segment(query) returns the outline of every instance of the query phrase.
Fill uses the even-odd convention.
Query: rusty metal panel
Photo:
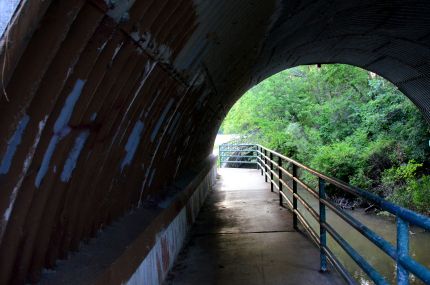
[[[85,187],[86,198],[80,206],[78,222],[75,229],[72,234],[72,247],[76,249],[82,237],[87,237],[91,234],[94,234],[95,226],[91,224],[93,222],[91,214],[96,211],[94,203],[100,202],[100,196],[106,189],[104,186],[103,172],[109,165],[110,156],[109,155],[114,143],[109,135],[112,122],[108,122],[112,111],[112,107],[119,95],[122,87],[127,81],[136,64],[135,60],[138,53],[133,43],[127,42],[125,46],[120,49],[115,66],[104,79],[115,82],[111,85],[109,81],[105,86],[102,82],[95,96],[100,96],[105,97],[103,101],[94,100],[94,104],[99,105],[99,109],[96,122],[100,122],[101,126],[99,130],[89,141],[88,145],[90,154],[88,166],[90,171],[87,172],[80,182],[80,187]],[[104,89],[107,85],[109,89]],[[107,94],[104,90],[109,91]],[[101,101],[104,104],[100,105]]]
[[[132,51],[132,45],[120,52],[110,72],[106,73],[105,67],[111,64],[113,56],[117,47],[125,40],[115,32],[112,38],[108,43],[99,60],[96,64],[89,77],[88,82],[91,86],[88,90],[88,95],[91,99],[86,108],[83,114],[83,118],[87,121],[93,121],[94,134],[89,137],[89,141],[82,151],[83,153],[76,164],[76,173],[67,187],[70,189],[66,199],[66,204],[61,215],[64,219],[64,224],[62,229],[60,256],[65,257],[67,252],[71,245],[73,236],[72,233],[76,231],[77,224],[80,212],[83,210],[83,201],[88,201],[90,193],[86,187],[87,178],[96,168],[90,164],[99,161],[92,156],[94,145],[96,142],[97,133],[101,125],[100,114],[101,105],[104,101],[111,85],[107,84],[113,79],[112,75],[117,74],[121,71],[121,67]],[[71,248],[76,248],[76,244]],[[85,168],[90,166],[94,168]]]
[[[37,117],[42,117],[49,112],[51,102],[55,102],[55,97],[58,93],[64,80],[68,77],[68,71],[72,63],[76,61],[86,42],[85,36],[88,40],[94,30],[88,27],[96,27],[103,16],[91,6],[85,6],[79,14],[70,29],[76,32],[66,39],[59,50],[63,54],[54,58],[45,77],[41,82],[39,92],[35,92],[38,97],[33,110],[31,103],[28,112],[24,117],[31,121],[31,115],[35,115],[36,119],[33,123],[32,134],[28,134],[23,140],[33,157],[28,157],[28,153],[22,163],[33,175],[24,177],[24,173],[20,174],[17,181],[11,181],[11,185],[15,185],[10,193],[8,209],[5,210],[4,221],[5,232],[1,247],[3,253],[0,259],[8,258],[7,265],[0,267],[1,277],[8,280],[15,262],[24,272],[14,272],[14,277],[18,283],[25,281],[26,274],[36,228],[40,223],[38,219],[46,201],[46,190],[41,192],[36,191],[39,186],[39,177],[44,176],[44,160],[39,160],[43,164],[36,168],[37,160],[42,157],[40,150],[43,146],[43,142],[47,139],[48,131],[41,132],[47,122],[47,128],[53,125],[55,118],[50,116],[50,120],[42,119],[42,123],[38,122]],[[63,135],[56,133],[63,131],[54,127],[54,135],[51,140],[50,147],[54,138],[59,138]],[[43,96],[47,96],[47,102],[43,104]],[[6,223],[6,218],[10,218],[12,222]],[[57,121],[63,116],[59,113]],[[16,176],[8,175],[13,180]],[[30,217],[25,223],[26,217]],[[24,226],[24,232],[20,229]],[[83,41],[77,40],[79,37]],[[18,169],[18,173],[22,171]]]
[[[52,1],[50,0],[46,0],[44,1],[21,1],[19,9],[16,14],[12,19],[4,35],[4,38],[0,39],[0,61],[1,65],[0,74],[0,91],[7,86],[18,62],[39,24],[46,12]],[[2,100],[6,99],[2,91]]]
[[[0,112],[1,116],[0,131],[5,137],[10,137],[28,105],[36,92],[43,77],[62,42],[67,35],[68,31],[84,2],[84,0],[78,1],[66,1],[56,2],[52,5],[47,12],[47,16],[43,19],[38,30],[32,38],[20,60],[6,89],[10,102],[7,102],[2,95],[0,103]],[[0,153],[5,153],[6,145],[3,140],[0,144]],[[51,24],[55,21],[55,25]]]

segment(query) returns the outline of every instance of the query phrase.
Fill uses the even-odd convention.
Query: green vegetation
[[[313,66],[304,66],[287,70],[267,79],[246,93],[232,108],[222,126],[220,132],[234,134],[251,134],[253,142],[258,142],[321,171],[351,184],[381,195],[398,204],[429,214],[430,206],[429,145],[429,127],[415,106],[392,84],[377,75],[358,68],[346,65],[325,65],[320,68]]]

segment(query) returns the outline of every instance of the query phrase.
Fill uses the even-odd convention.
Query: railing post
[[[409,285],[409,273],[400,263],[400,257],[409,255],[409,227],[408,222],[397,216],[397,261],[396,259],[397,267],[397,284],[402,285]]]
[[[278,179],[279,197],[279,202],[280,206],[283,206],[283,198],[281,192],[282,194],[282,186],[283,186],[281,182],[283,178],[282,177],[282,173],[281,169],[282,167],[282,161],[281,157],[278,156],[278,162],[277,160],[278,166],[278,175],[279,179]]]
[[[263,171],[262,158],[263,160],[262,151],[263,151],[261,146],[259,147],[257,148],[259,148],[260,164],[261,175],[263,176]]]
[[[267,182],[267,177],[266,172],[267,174],[267,169],[266,164],[267,166],[267,162],[266,155],[267,157],[267,152],[264,148],[264,171],[265,182]]]
[[[297,179],[297,167],[294,163],[293,165],[292,173],[293,177],[293,182],[292,180],[293,188],[293,225],[294,229],[298,230],[298,220],[296,212],[297,210],[297,199],[295,196],[296,193],[297,195],[297,183],[295,180],[296,177]]]
[[[220,168],[222,168],[222,151],[221,153],[222,149],[222,145],[219,145],[219,158]]]
[[[325,180],[321,178],[319,178],[319,212],[320,234],[320,271],[322,272],[326,272],[327,270],[327,258],[324,249],[326,246],[327,241],[326,234],[326,229],[325,229],[324,225],[326,221],[326,210],[324,202],[323,204],[321,200],[326,198],[325,187]]]
[[[269,155],[270,161],[270,176],[271,192],[275,191],[274,190],[273,179],[273,154],[271,151]]]

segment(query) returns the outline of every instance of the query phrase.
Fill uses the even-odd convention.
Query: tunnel
[[[244,0],[224,1],[184,0],[57,0],[29,1],[21,0],[1,40],[0,59],[0,189],[0,284],[21,284],[48,281],[47,272],[61,262],[67,275],[79,279],[82,284],[123,284],[135,273],[148,253],[148,246],[157,243],[157,233],[170,223],[183,206],[190,222],[205,196],[192,196],[192,189],[208,188],[214,177],[214,159],[211,155],[215,137],[223,119],[236,101],[251,87],[279,71],[301,65],[339,63],[354,65],[378,74],[395,84],[417,107],[430,122],[430,2],[414,0],[350,0],[274,0],[266,1]],[[88,242],[106,263],[92,268],[83,256]],[[117,251],[107,250],[119,235],[114,230],[130,231],[131,238]],[[180,202],[173,203],[172,198],[185,193]],[[167,267],[158,265],[158,274],[163,275]],[[193,197],[197,200],[190,206],[187,201]]]

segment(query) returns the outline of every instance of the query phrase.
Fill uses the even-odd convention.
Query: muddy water
[[[332,212],[328,211],[327,216],[328,221],[341,235],[348,242],[372,265],[392,284],[396,284],[396,266],[392,259],[369,241],[340,218]],[[347,210],[348,213],[371,229],[376,233],[394,245],[396,245],[396,226],[395,221],[392,217],[380,216],[365,213],[361,208],[357,210]],[[410,227],[410,253],[412,257],[426,267],[430,268],[430,232],[426,232],[419,228]],[[328,243],[330,248],[341,261],[355,279],[362,285],[374,284],[367,276],[343,250],[339,245],[329,237]],[[298,189],[299,193],[318,213],[318,203],[315,198],[302,189]],[[310,214],[298,203],[299,211],[303,214],[317,233],[320,232],[316,222]],[[413,276],[410,276],[411,284],[425,284]]]

